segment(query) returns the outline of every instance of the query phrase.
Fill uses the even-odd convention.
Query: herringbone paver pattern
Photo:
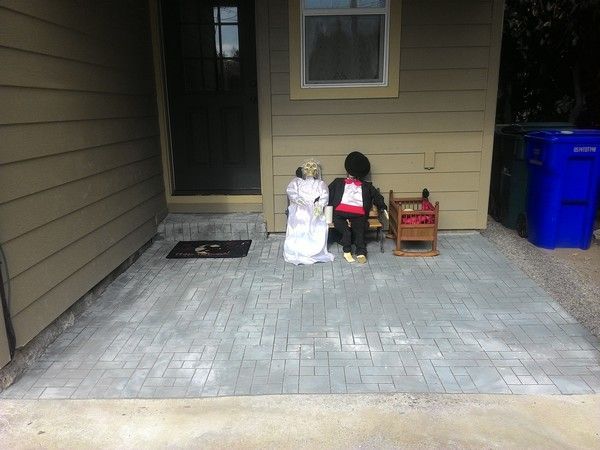
[[[168,260],[164,258],[175,242],[158,240],[130,269],[120,276],[70,330],[62,334],[27,374],[0,396],[14,398],[187,397],[291,393],[413,392],[575,394],[600,392],[600,343],[534,283],[499,254],[480,234],[443,235],[440,240],[441,256],[432,259],[394,257],[389,250],[381,255],[373,242],[367,265],[348,265],[334,245],[332,250],[339,255],[333,263],[298,267],[284,263],[282,256],[283,235],[260,239],[261,231],[230,227],[225,234],[218,224],[213,228],[190,226],[190,238],[244,238],[249,234],[255,239],[247,258],[215,260]],[[175,219],[169,238],[185,231]]]

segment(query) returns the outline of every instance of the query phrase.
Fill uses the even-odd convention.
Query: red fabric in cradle
[[[401,223],[406,224],[433,224],[435,219],[432,215],[419,215],[417,210],[414,215],[412,211],[410,215],[402,215]],[[435,211],[435,208],[432,204],[427,198],[423,198],[421,205],[421,211]]]

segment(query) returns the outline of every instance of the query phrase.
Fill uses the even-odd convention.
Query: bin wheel
[[[527,230],[527,220],[525,214],[519,214],[516,224],[516,230],[519,236],[523,238],[527,238],[528,235]]]

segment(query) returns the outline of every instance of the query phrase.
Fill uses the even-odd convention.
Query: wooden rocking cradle
[[[394,254],[397,256],[416,256],[420,257],[429,256],[436,256],[440,254],[437,248],[437,238],[439,215],[439,203],[436,201],[432,210],[423,210],[422,207],[424,198],[395,198],[392,190],[390,190],[389,199],[389,228],[387,237],[395,240],[395,249]],[[406,251],[402,249],[402,243],[406,241],[431,241],[431,250],[427,251]]]

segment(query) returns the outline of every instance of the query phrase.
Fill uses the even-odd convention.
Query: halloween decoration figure
[[[372,183],[364,180],[370,171],[370,162],[365,155],[357,151],[352,151],[345,159],[346,178],[337,178],[329,186],[329,205],[333,206],[333,223],[335,228],[341,235],[341,243],[343,247],[343,255],[346,261],[351,262],[356,261],[351,254],[353,241],[356,248],[356,259],[360,263],[367,263],[367,252],[365,240],[365,233],[368,227],[368,216],[371,209],[374,204],[387,215],[387,209],[383,197]]]
[[[298,167],[295,172],[295,177],[299,179],[303,179],[302,168],[303,167]],[[289,217],[289,198],[288,201],[288,208],[286,208],[285,213],[286,217]]]
[[[318,262],[332,262],[335,256],[327,251],[327,240],[328,228],[323,211],[328,202],[329,196],[327,185],[321,178],[321,171],[319,163],[313,159],[309,159],[302,164],[302,178],[296,177],[292,179],[287,188],[289,202],[287,226],[284,247],[284,261],[297,265],[302,264],[312,264]]]
[[[435,221],[435,217],[432,215],[403,215],[401,221],[402,224],[411,224],[415,225],[420,224],[433,224]],[[429,200],[429,191],[425,188],[422,192],[421,208],[419,209],[422,211],[435,211],[435,207]],[[407,212],[414,211],[409,208],[402,210]]]

